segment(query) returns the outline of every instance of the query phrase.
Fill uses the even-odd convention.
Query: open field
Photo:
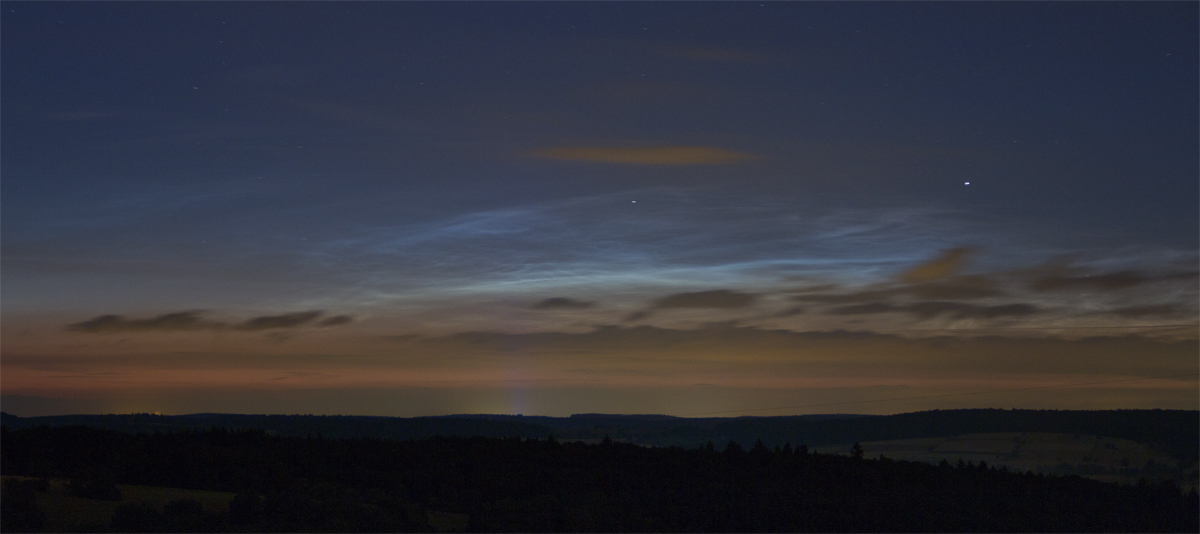
[[[126,503],[149,503],[160,511],[171,501],[181,499],[190,499],[200,502],[204,510],[217,513],[226,513],[236,493],[151,486],[117,484],[123,498],[116,501],[109,501],[77,497],[68,492],[66,479],[50,479],[49,491],[37,493],[38,508],[45,513],[46,521],[42,532],[72,532],[107,525],[112,518],[117,508]],[[467,527],[468,518],[466,514],[438,511],[427,511],[428,525],[436,532],[461,532]],[[30,477],[4,476],[3,479],[29,479]]]
[[[117,484],[121,494],[121,499],[116,501],[107,501],[77,497],[68,493],[66,480],[51,478],[49,492],[37,492],[38,506],[45,514],[47,522],[43,530],[49,532],[72,532],[85,525],[106,525],[111,519],[116,509],[126,503],[146,502],[161,510],[169,501],[180,499],[192,499],[200,502],[205,510],[221,513],[227,512],[229,504],[235,493],[161,487]],[[28,477],[13,477],[5,476],[4,479],[13,478],[23,479]]]
[[[861,442],[865,457],[885,456],[891,459],[937,463],[943,460],[953,463],[960,461],[976,463],[983,461],[998,468],[1003,466],[1011,470],[1063,474],[1076,474],[1101,481],[1121,483],[1135,483],[1143,477],[1153,480],[1172,478],[1186,490],[1197,485],[1195,481],[1179,480],[1185,478],[1189,466],[1180,465],[1178,460],[1145,444],[1125,439],[1073,434],[1012,432],[969,434],[944,437]],[[839,454],[848,454],[851,444],[813,447],[816,452]]]

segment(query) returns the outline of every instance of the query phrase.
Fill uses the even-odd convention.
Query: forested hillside
[[[751,443],[760,439],[768,446],[803,443],[813,446],[991,432],[1046,432],[1091,435],[1127,439],[1152,445],[1189,465],[1200,460],[1200,412],[1180,410],[1020,410],[976,409],[968,410],[939,410],[882,416],[838,415],[716,418],[687,418],[656,415],[580,414],[568,417],[497,415],[466,415],[413,418],[354,416],[204,414],[169,416],[146,414],[52,416],[23,418],[3,413],[3,424],[13,429],[41,426],[81,425],[127,432],[161,432],[214,427],[261,430],[274,434],[299,437],[417,439],[438,436],[544,438],[552,434],[563,440],[599,440],[604,437],[644,445],[695,448],[709,441]]]
[[[644,447],[607,441],[598,444],[564,443],[554,439],[439,438],[411,440],[297,438],[272,436],[258,430],[133,434],[83,427],[46,427],[18,429],[3,428],[0,470],[4,475],[64,478],[98,498],[112,498],[105,491],[118,483],[237,492],[227,513],[205,512],[183,500],[161,509],[131,504],[121,506],[107,524],[79,525],[80,530],[157,531],[431,531],[434,517],[464,517],[463,528],[473,531],[645,531],[674,532],[749,531],[1118,531],[1195,532],[1200,526],[1197,494],[1184,494],[1171,484],[1120,486],[1077,478],[1011,473],[982,464],[938,465],[816,454],[801,446],[768,447],[760,442],[745,450],[737,443],[691,449]],[[5,495],[4,531],[20,530],[13,522],[27,519],[27,529],[48,511],[29,510],[36,488],[11,484]]]

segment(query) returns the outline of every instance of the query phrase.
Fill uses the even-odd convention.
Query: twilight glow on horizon
[[[0,16],[0,269],[0,409],[18,415],[150,412],[298,413],[411,416],[469,413],[564,415],[587,412],[722,416],[900,412],[949,408],[1200,409],[1200,35],[1196,2],[1054,3],[561,2],[45,3],[5,1]]]

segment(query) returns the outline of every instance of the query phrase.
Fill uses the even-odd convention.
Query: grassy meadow
[[[162,487],[118,484],[121,494],[121,500],[109,501],[83,498],[72,495],[67,490],[68,481],[64,479],[50,479],[49,491],[37,493],[38,508],[46,514],[45,532],[74,532],[88,526],[107,525],[118,507],[127,503],[149,503],[160,511],[170,501],[180,499],[192,499],[200,502],[204,509],[211,512],[226,513],[235,493]],[[28,477],[13,477],[5,476],[4,479],[14,478],[21,479]]]

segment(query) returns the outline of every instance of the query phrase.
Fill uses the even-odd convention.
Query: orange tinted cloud
[[[910,269],[901,275],[902,281],[909,283],[927,282],[949,277],[959,272],[972,250],[966,247],[956,247],[944,251],[934,259]]]
[[[695,146],[614,147],[588,147],[584,146],[541,149],[533,152],[534,157],[562,160],[647,165],[704,165],[732,163],[756,157],[751,154],[713,147]]]

